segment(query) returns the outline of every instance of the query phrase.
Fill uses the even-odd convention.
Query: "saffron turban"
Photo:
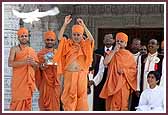
[[[56,35],[55,32],[51,31],[48,31],[44,33],[44,39],[46,39],[50,38],[54,40],[56,39]]]
[[[24,34],[28,35],[28,30],[26,28],[22,27],[17,31],[17,35],[20,36]]]
[[[73,25],[72,30],[73,33],[77,33],[75,32],[82,34],[84,33],[84,28],[80,25]]]
[[[118,32],[116,35],[116,40],[122,40],[126,42],[128,42],[128,37],[125,33],[121,32]]]

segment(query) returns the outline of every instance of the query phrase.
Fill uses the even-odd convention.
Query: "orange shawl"
[[[57,69],[53,66],[48,66],[48,68],[44,70],[37,70],[36,73],[36,84],[40,93],[40,94],[39,98],[40,96],[39,102],[40,110],[59,110],[60,108],[60,85],[59,78],[57,74]],[[38,53],[38,56],[40,64],[41,64],[45,62],[44,57],[44,56],[47,52],[51,52],[48,49],[44,48]],[[55,54],[57,50],[55,48],[54,53]]]
[[[13,67],[13,71],[12,84],[12,100],[10,109],[13,110],[30,110],[31,108],[31,102],[32,94],[36,87],[35,86],[35,72],[32,66],[27,64],[26,64],[19,67]],[[34,50],[30,47],[27,47],[21,50],[21,51],[16,53],[15,60],[13,61],[19,61],[24,60],[29,56],[34,58],[34,60],[38,62],[38,59],[36,54]],[[21,105],[19,108],[18,104]],[[29,108],[28,106],[29,104]]]
[[[136,63],[133,56],[128,50],[122,49],[115,53],[108,67],[108,70],[107,79],[103,88],[100,94],[100,97],[105,99],[109,97],[110,96],[114,95],[122,88],[125,83],[128,83],[131,89],[136,90]],[[118,69],[123,69],[123,72],[125,72],[121,75],[120,76],[117,72]]]
[[[75,60],[77,60],[77,61],[82,69],[84,70],[88,70],[90,65],[91,65],[93,58],[92,59],[94,44],[94,40],[93,42],[89,39],[83,40],[83,38],[79,44],[78,43],[74,43],[71,39],[68,39],[62,38],[59,44],[57,53],[56,54],[54,57],[54,61],[58,63],[58,72],[61,73],[65,70],[68,65]]]

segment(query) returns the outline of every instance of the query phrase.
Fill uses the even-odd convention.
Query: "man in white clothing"
[[[104,73],[105,67],[103,61],[104,61],[104,57],[102,56],[101,56],[99,64],[99,70],[95,77],[94,76],[93,82],[96,87],[102,80]],[[91,81],[92,83],[92,80]]]
[[[130,48],[131,53],[134,55],[135,60],[138,66],[138,60],[141,54],[140,52],[141,44],[141,40],[137,38],[133,38],[132,41]],[[134,111],[135,111],[135,107],[138,106],[139,101],[139,97],[140,93],[138,91],[134,91],[130,97],[132,97],[130,99],[132,100],[129,100],[129,110]]]
[[[164,57],[163,55],[158,53],[157,51],[159,47],[159,44],[157,40],[156,39],[152,39],[150,40],[149,40],[147,48],[148,48],[148,54],[140,56],[139,58],[138,65],[138,70],[137,77],[138,82],[137,87],[137,91],[143,92],[142,91],[149,87],[147,81],[147,76],[150,71],[158,71],[162,77],[162,67],[163,57]],[[159,85],[159,82],[158,83]]]
[[[113,35],[109,33],[107,34],[105,34],[103,42],[105,46],[103,47],[105,48],[101,48],[94,51],[95,55],[94,61],[96,62],[92,65],[94,65],[94,76],[93,80],[90,80],[89,83],[90,87],[92,85],[94,85],[93,107],[93,110],[96,111],[105,111],[105,100],[101,98],[99,98],[99,95],[103,87],[106,80],[107,72],[107,67],[105,67],[103,62],[104,60],[105,55],[110,52],[113,48],[114,42],[115,44],[115,39],[113,39]]]
[[[160,78],[160,74],[158,72],[154,71],[150,71],[148,74],[147,79],[148,85],[149,83],[149,88],[145,89],[142,93],[140,97],[140,99],[138,107],[136,107],[137,111],[164,111],[164,93],[163,88],[157,85],[158,81],[159,83]]]

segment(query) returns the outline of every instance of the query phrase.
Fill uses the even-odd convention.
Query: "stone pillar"
[[[19,11],[25,12],[25,10],[31,11],[31,9],[32,7],[30,6],[34,6],[36,5],[31,5],[27,6],[22,4],[23,5],[16,4],[18,5],[12,4],[14,5],[6,4],[4,6],[4,39],[4,58],[3,62],[4,68],[4,89],[1,90],[4,90],[4,110],[9,110],[9,107],[11,99],[11,86],[12,68],[10,67],[8,67],[8,59],[11,46],[12,47],[18,45],[17,35],[17,31],[19,28],[24,26],[25,27],[30,31],[30,46],[34,47],[35,48],[39,49],[37,44],[39,43],[39,40],[35,39],[34,40],[34,36],[39,36],[37,33],[37,30],[39,33],[38,26],[33,27],[33,25],[22,23],[24,22],[12,14],[12,9],[15,9]],[[38,92],[36,91],[33,96],[33,105],[32,110],[38,110]],[[30,9],[29,10],[27,8],[29,7],[31,7]],[[34,31],[35,29],[36,31]],[[36,43],[34,43],[35,41]]]
[[[4,72],[4,76],[1,77],[4,79],[4,89],[1,90],[4,90],[4,96],[3,94],[4,100],[3,100],[4,102],[4,110],[9,110],[9,107],[11,99],[11,82],[12,72],[12,68],[10,67],[8,67],[8,59],[11,46],[12,47],[18,44],[17,36],[16,33],[19,27],[19,19],[15,17],[12,13],[12,9],[19,9],[19,6],[17,5],[5,5],[4,8],[4,31],[3,29],[4,34],[4,38],[1,39],[4,39],[4,55],[3,53],[4,57],[4,60],[2,61],[4,66],[3,70]]]

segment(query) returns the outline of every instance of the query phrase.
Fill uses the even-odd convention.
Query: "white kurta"
[[[165,85],[166,80],[166,76],[165,78],[166,72],[165,74],[166,65],[165,58],[163,58],[162,67],[162,75],[160,80],[160,84],[159,85],[163,87],[167,87],[165,86],[166,84]]]
[[[102,55],[99,63],[99,69],[98,69],[98,73],[95,76],[93,80],[94,81],[94,85],[97,86],[102,80],[103,79],[104,71],[105,70],[105,65],[104,65],[104,57]],[[107,48],[105,45],[104,50],[105,52],[108,52],[108,50],[111,51],[113,47],[112,45],[110,48]],[[109,49],[107,50],[107,49]]]
[[[137,72],[139,69],[141,67],[137,65],[141,62],[138,62],[141,60],[139,60],[141,55],[139,51],[138,53],[132,55],[134,55],[134,58],[136,62],[137,66]],[[140,87],[140,74],[139,76],[138,72],[137,73],[137,91],[141,90],[140,89],[139,85]]]
[[[100,60],[98,73],[96,75],[93,80],[94,81],[94,85],[97,86],[102,80],[104,73],[105,67],[103,61],[104,61],[104,57],[102,55]]]
[[[89,80],[93,80],[94,81],[94,85],[96,86],[102,81],[104,73],[105,68],[104,63],[104,58],[105,57],[101,56],[99,64],[99,68],[98,72],[94,78],[93,77],[93,73],[89,73]],[[93,111],[93,84],[91,87],[91,94],[88,95],[88,101],[89,107],[89,111]],[[112,50],[112,46],[109,48],[105,47],[104,49],[106,53],[107,49]]]
[[[145,89],[142,93],[140,97],[139,104],[137,108],[136,106],[137,111],[164,111],[164,91],[162,87],[156,85],[156,87],[152,89],[150,88]]]
[[[134,55],[134,58],[137,64],[140,54],[140,52],[137,53],[132,55]]]
[[[158,53],[158,52],[155,53],[151,55],[149,52],[148,55],[145,61],[144,73],[141,73],[141,63],[144,63],[140,61],[141,59],[141,55],[138,61],[138,66],[137,81],[137,90],[140,90],[140,78],[141,74],[145,74],[142,76],[144,76],[143,81],[143,90],[146,90],[144,89],[149,88],[149,86],[147,82],[147,76],[150,71],[155,71],[155,63],[157,63],[161,60],[157,57]]]

